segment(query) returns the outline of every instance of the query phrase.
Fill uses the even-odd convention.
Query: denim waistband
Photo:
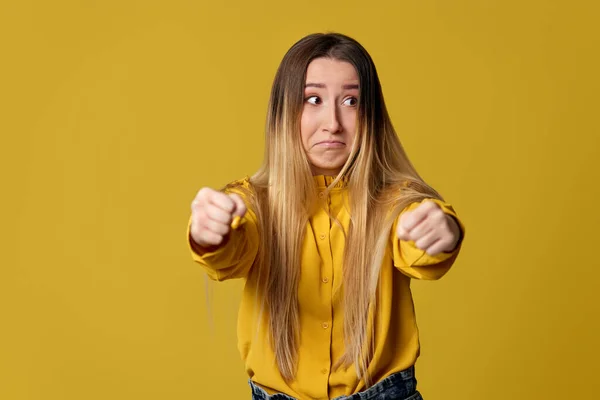
[[[335,398],[334,400],[374,400],[387,399],[391,400],[395,399],[400,400],[406,399],[415,400],[422,399],[416,390],[416,386],[417,382],[415,376],[414,365],[404,370],[390,375],[364,391],[348,396],[343,396]],[[249,380],[249,384],[252,390],[252,400],[298,400],[293,397],[282,393],[270,395],[251,380]]]

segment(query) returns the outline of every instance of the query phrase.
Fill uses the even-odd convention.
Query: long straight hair
[[[258,283],[257,292],[262,317],[264,310],[269,322],[269,338],[281,376],[288,382],[293,380],[296,369],[299,336],[298,287],[300,273],[302,242],[308,220],[318,205],[316,189],[309,162],[302,147],[300,128],[307,68],[312,60],[323,57],[347,62],[353,65],[359,77],[359,93],[356,135],[351,155],[330,187],[343,179],[347,181],[351,216],[344,250],[342,291],[344,306],[345,355],[336,362],[335,368],[354,365],[358,376],[370,385],[368,370],[374,340],[372,320],[376,306],[376,295],[380,270],[394,220],[408,204],[427,198],[442,198],[422,180],[407,157],[389,118],[375,66],[368,52],[354,39],[338,33],[318,33],[304,37],[292,46],[285,55],[277,71],[272,88],[267,115],[264,159],[260,168],[250,179],[249,205],[257,215],[260,240],[258,255],[252,269]]]

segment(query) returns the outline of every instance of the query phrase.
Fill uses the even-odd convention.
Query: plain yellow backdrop
[[[315,31],[339,31],[357,38],[374,57],[394,124],[417,169],[458,211],[468,229],[467,241],[454,268],[442,281],[413,283],[423,350],[417,368],[420,389],[426,399],[462,400],[595,398],[600,390],[597,365],[600,358],[600,265],[598,253],[600,154],[599,126],[600,58],[597,2],[525,1],[252,1],[56,1],[3,1],[0,7],[1,258],[0,293],[0,398],[8,400],[143,399],[250,399],[245,373],[236,348],[236,317],[241,281],[205,286],[204,276],[188,255],[184,236],[191,201],[202,185],[215,187],[254,172],[262,159],[264,121],[271,82],[283,54],[299,38]],[[206,306],[207,295],[214,306],[210,315]]]

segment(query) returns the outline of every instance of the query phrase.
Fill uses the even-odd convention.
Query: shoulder
[[[226,184],[224,190],[231,188],[241,187],[248,188],[250,185],[250,177],[248,176],[243,177],[245,178],[237,179]]]
[[[253,185],[249,176],[245,176],[244,178],[238,179],[228,183],[222,189],[223,192],[228,193],[234,193],[239,195],[245,198],[252,197],[255,195],[255,190]]]

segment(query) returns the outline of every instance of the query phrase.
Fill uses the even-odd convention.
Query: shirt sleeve
[[[242,222],[237,229],[232,229],[221,245],[210,248],[204,248],[195,243],[190,234],[191,222],[191,216],[188,222],[187,231],[187,242],[193,261],[199,264],[207,273],[210,279],[220,281],[237,278],[243,278],[247,276],[254,262],[258,252],[259,244],[259,237],[256,216],[249,207],[242,220]]]
[[[434,280],[439,279],[446,274],[453,264],[459,253],[463,241],[465,230],[464,226],[458,217],[452,206],[437,199],[426,199],[421,202],[416,202],[411,204],[401,212],[412,210],[419,206],[423,201],[433,201],[448,215],[454,218],[460,227],[461,235],[459,242],[456,247],[452,252],[445,252],[432,256],[417,247],[413,241],[405,241],[399,240],[396,234],[397,225],[399,218],[394,222],[391,233],[391,237],[393,253],[393,261],[396,268],[406,275],[415,279]]]

